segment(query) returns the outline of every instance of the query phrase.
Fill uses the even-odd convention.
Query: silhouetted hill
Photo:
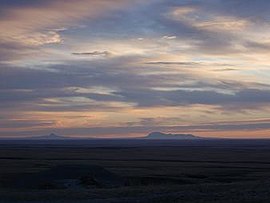
[[[57,135],[53,133],[52,133],[48,135],[38,136],[26,138],[27,139],[36,139],[49,140],[53,140],[64,139],[68,139],[68,137]]]
[[[158,132],[152,132],[148,134],[145,138],[150,139],[199,139],[200,137],[195,136],[191,134],[173,134],[169,133],[169,134]]]

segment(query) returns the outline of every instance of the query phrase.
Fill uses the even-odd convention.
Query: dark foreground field
[[[17,202],[21,203],[28,202],[40,203],[45,202],[67,203],[72,202],[86,203],[121,202],[163,202],[167,203],[176,202],[270,202],[270,141],[264,140],[210,140],[178,141],[114,140],[99,140],[80,141],[70,140],[66,141],[0,141],[0,202]]]

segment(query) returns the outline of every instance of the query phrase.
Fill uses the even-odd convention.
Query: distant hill
[[[51,133],[51,134],[39,136],[20,137],[14,138],[7,138],[9,137],[1,138],[0,136],[0,140],[67,140],[65,139],[74,140],[105,140],[108,138],[97,138],[89,137],[85,138],[79,137],[68,137]],[[140,138],[147,139],[163,139],[163,140],[167,139],[174,140],[172,139],[182,140],[199,139],[203,139],[203,138],[190,134],[174,134],[168,133],[168,134],[160,132],[152,132],[147,135],[148,136],[143,137],[131,138],[121,138],[124,139],[138,139],[136,138],[142,139]],[[116,140],[119,140],[119,138],[115,138]],[[114,139],[114,138],[110,138],[110,139]]]
[[[191,139],[199,139],[201,138],[191,134],[173,134],[169,133],[169,134],[158,132],[152,132],[150,133],[144,138],[149,139],[179,139],[177,140],[181,139],[183,140],[186,139],[184,140]]]
[[[64,139],[68,139],[68,137],[57,135],[53,133],[52,133],[48,135],[39,136],[24,138],[27,139],[36,139],[49,140],[53,140]]]

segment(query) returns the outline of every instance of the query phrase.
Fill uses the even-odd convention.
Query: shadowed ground
[[[0,149],[0,202],[114,202],[270,202],[270,141],[259,141],[192,141],[162,142],[153,140],[147,144],[143,141],[132,142],[124,140],[110,142],[97,141],[82,144],[76,141],[72,144],[63,142],[47,143],[2,142]]]

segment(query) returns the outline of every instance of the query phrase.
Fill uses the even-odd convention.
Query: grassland
[[[67,144],[59,143],[55,144],[17,143],[0,143],[0,202],[34,202],[38,203],[45,202],[77,202],[81,203],[88,202],[158,202],[260,202],[270,202],[270,141],[252,142],[232,141],[228,143],[220,141],[213,142],[192,142],[186,143],[181,141],[177,144],[170,144],[154,143],[147,145],[140,143],[132,144],[123,142],[114,144]],[[40,181],[52,181],[54,177],[45,172],[60,166],[75,166],[85,168],[97,167],[96,171],[105,170],[121,180],[122,184],[118,185],[106,186],[99,184],[99,180],[84,187],[69,187],[65,188],[48,186],[42,188],[31,186],[32,180],[39,181],[38,177],[44,176]],[[17,183],[24,183],[23,187]],[[63,167],[63,175],[65,172],[65,167]]]

